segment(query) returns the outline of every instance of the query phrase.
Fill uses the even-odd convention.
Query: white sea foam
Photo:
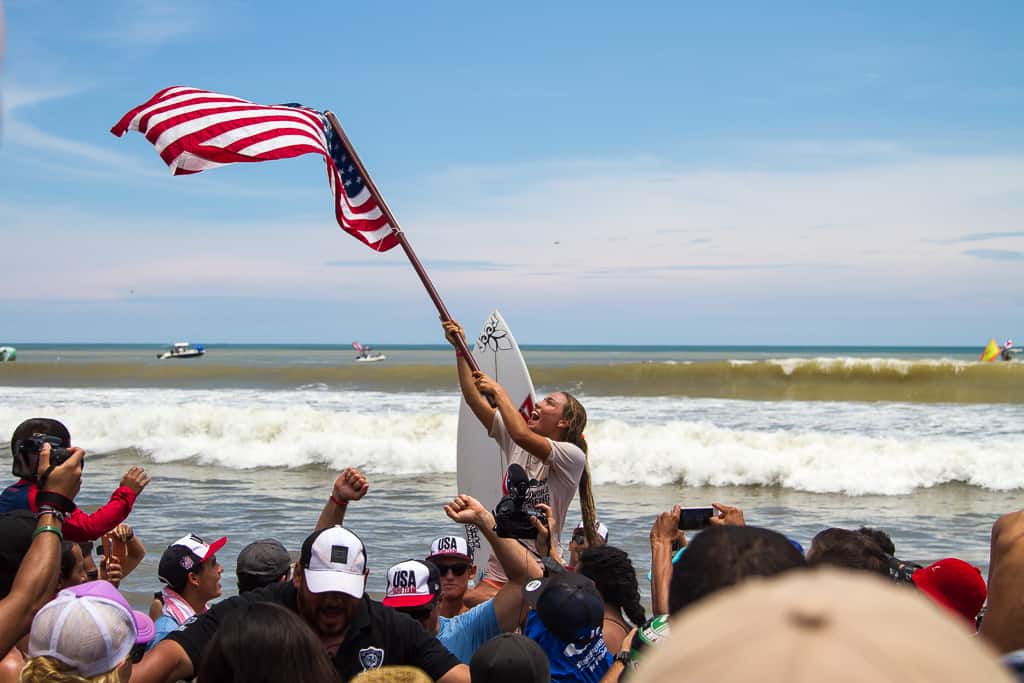
[[[950,368],[956,374],[978,363],[947,358],[931,359],[905,359],[878,357],[819,357],[817,358],[793,358],[771,359],[765,361],[780,367],[787,376],[799,370],[811,368],[828,372],[847,371],[868,368],[876,372],[887,371],[907,375],[914,369],[923,367]],[[734,361],[729,362],[734,366],[753,364],[752,361]]]
[[[587,431],[593,476],[597,483],[778,486],[802,491],[895,495],[954,481],[997,490],[1024,488],[1024,406],[1008,406],[828,403],[626,398],[584,398],[591,417]],[[353,464],[375,474],[414,474],[455,471],[457,397],[452,393],[331,392],[317,386],[283,393],[248,390],[201,391],[137,389],[0,389],[0,432],[10,433],[20,420],[37,415],[57,416],[68,424],[77,442],[95,454],[136,447],[157,463],[190,459],[223,468],[292,467],[321,464],[333,470]]]

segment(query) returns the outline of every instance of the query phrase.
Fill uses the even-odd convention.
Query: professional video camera
[[[528,479],[524,468],[517,464],[511,464],[506,475],[506,487],[509,493],[501,499],[494,510],[496,525],[495,532],[500,538],[535,539],[538,531],[531,522],[531,518],[537,518],[546,526],[547,516],[527,502],[527,493],[530,486],[538,482]]]

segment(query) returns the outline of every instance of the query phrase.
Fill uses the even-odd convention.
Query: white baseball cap
[[[451,557],[465,560],[469,562],[473,561],[472,551],[469,547],[467,542],[463,537],[455,535],[448,535],[437,538],[431,543],[429,556],[425,559],[431,560],[435,558],[446,557]]]
[[[69,589],[60,592],[55,599],[43,606],[32,621],[28,650],[31,657],[45,656],[55,658],[83,677],[88,678],[114,670],[124,661],[139,638],[139,624],[145,622],[151,639],[153,634],[153,623],[144,615],[132,611],[122,596],[109,597],[102,591],[86,589],[82,595]],[[81,586],[106,583],[101,580]],[[116,593],[116,589],[108,584],[110,592]]]
[[[440,595],[440,575],[437,567],[431,563],[414,560],[408,560],[392,567],[388,570],[386,592],[383,604],[387,606],[399,608],[420,607],[430,604]]]
[[[365,589],[366,555],[364,545],[356,534],[340,526],[334,526],[316,532],[307,538],[303,545],[300,556],[300,561],[306,586],[312,593],[340,592],[355,598],[362,598]]]

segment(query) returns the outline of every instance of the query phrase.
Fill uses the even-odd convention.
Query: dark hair
[[[673,568],[669,594],[669,609],[673,614],[712,593],[739,583],[751,576],[773,576],[789,570],[807,566],[804,557],[785,536],[771,530],[748,526],[714,526],[703,531],[694,538]]]
[[[266,575],[260,575],[238,572],[236,572],[238,592],[242,593],[258,589],[281,581],[283,578],[289,576],[287,571],[278,576]]]
[[[646,620],[645,610],[641,604],[636,571],[626,552],[618,548],[606,544],[586,548],[580,556],[578,573],[591,579],[595,584],[604,601],[624,613],[631,623],[636,626],[642,625]]]
[[[874,540],[883,551],[891,556],[895,555],[895,546],[890,536],[885,532],[881,530],[868,527],[860,527],[857,532],[865,535]]]
[[[7,597],[11,590],[23,558],[28,552],[33,540],[33,532],[37,525],[34,514],[28,510],[18,510],[0,515],[0,599]]]
[[[308,625],[294,612],[278,604],[267,602],[244,602],[227,613],[208,646],[197,674],[198,680],[228,683],[277,683],[286,680],[292,683],[340,683],[340,676],[322,648],[320,641]]]
[[[836,528],[830,528],[821,532],[813,538],[808,565],[813,566],[827,565],[871,572],[889,577],[888,563],[889,557],[873,538],[858,531]]]
[[[62,586],[72,577],[70,575],[75,566],[75,559],[73,549],[76,543],[69,541],[61,541],[60,568],[59,578]]]

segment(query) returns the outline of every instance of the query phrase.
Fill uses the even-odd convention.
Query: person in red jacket
[[[23,509],[38,512],[39,508],[37,497],[54,465],[47,471],[39,472],[39,453],[44,444],[50,444],[52,452],[69,456],[85,451],[71,445],[70,434],[66,426],[52,418],[33,418],[22,422],[15,430],[10,444],[13,460],[12,473],[20,479],[0,493],[0,513]],[[109,501],[92,514],[87,514],[77,507],[68,514],[63,526],[64,539],[70,541],[91,541],[114,529],[127,518],[137,497],[151,479],[142,467],[132,466],[124,475],[119,486],[112,494]],[[61,459],[59,455],[50,462]]]

